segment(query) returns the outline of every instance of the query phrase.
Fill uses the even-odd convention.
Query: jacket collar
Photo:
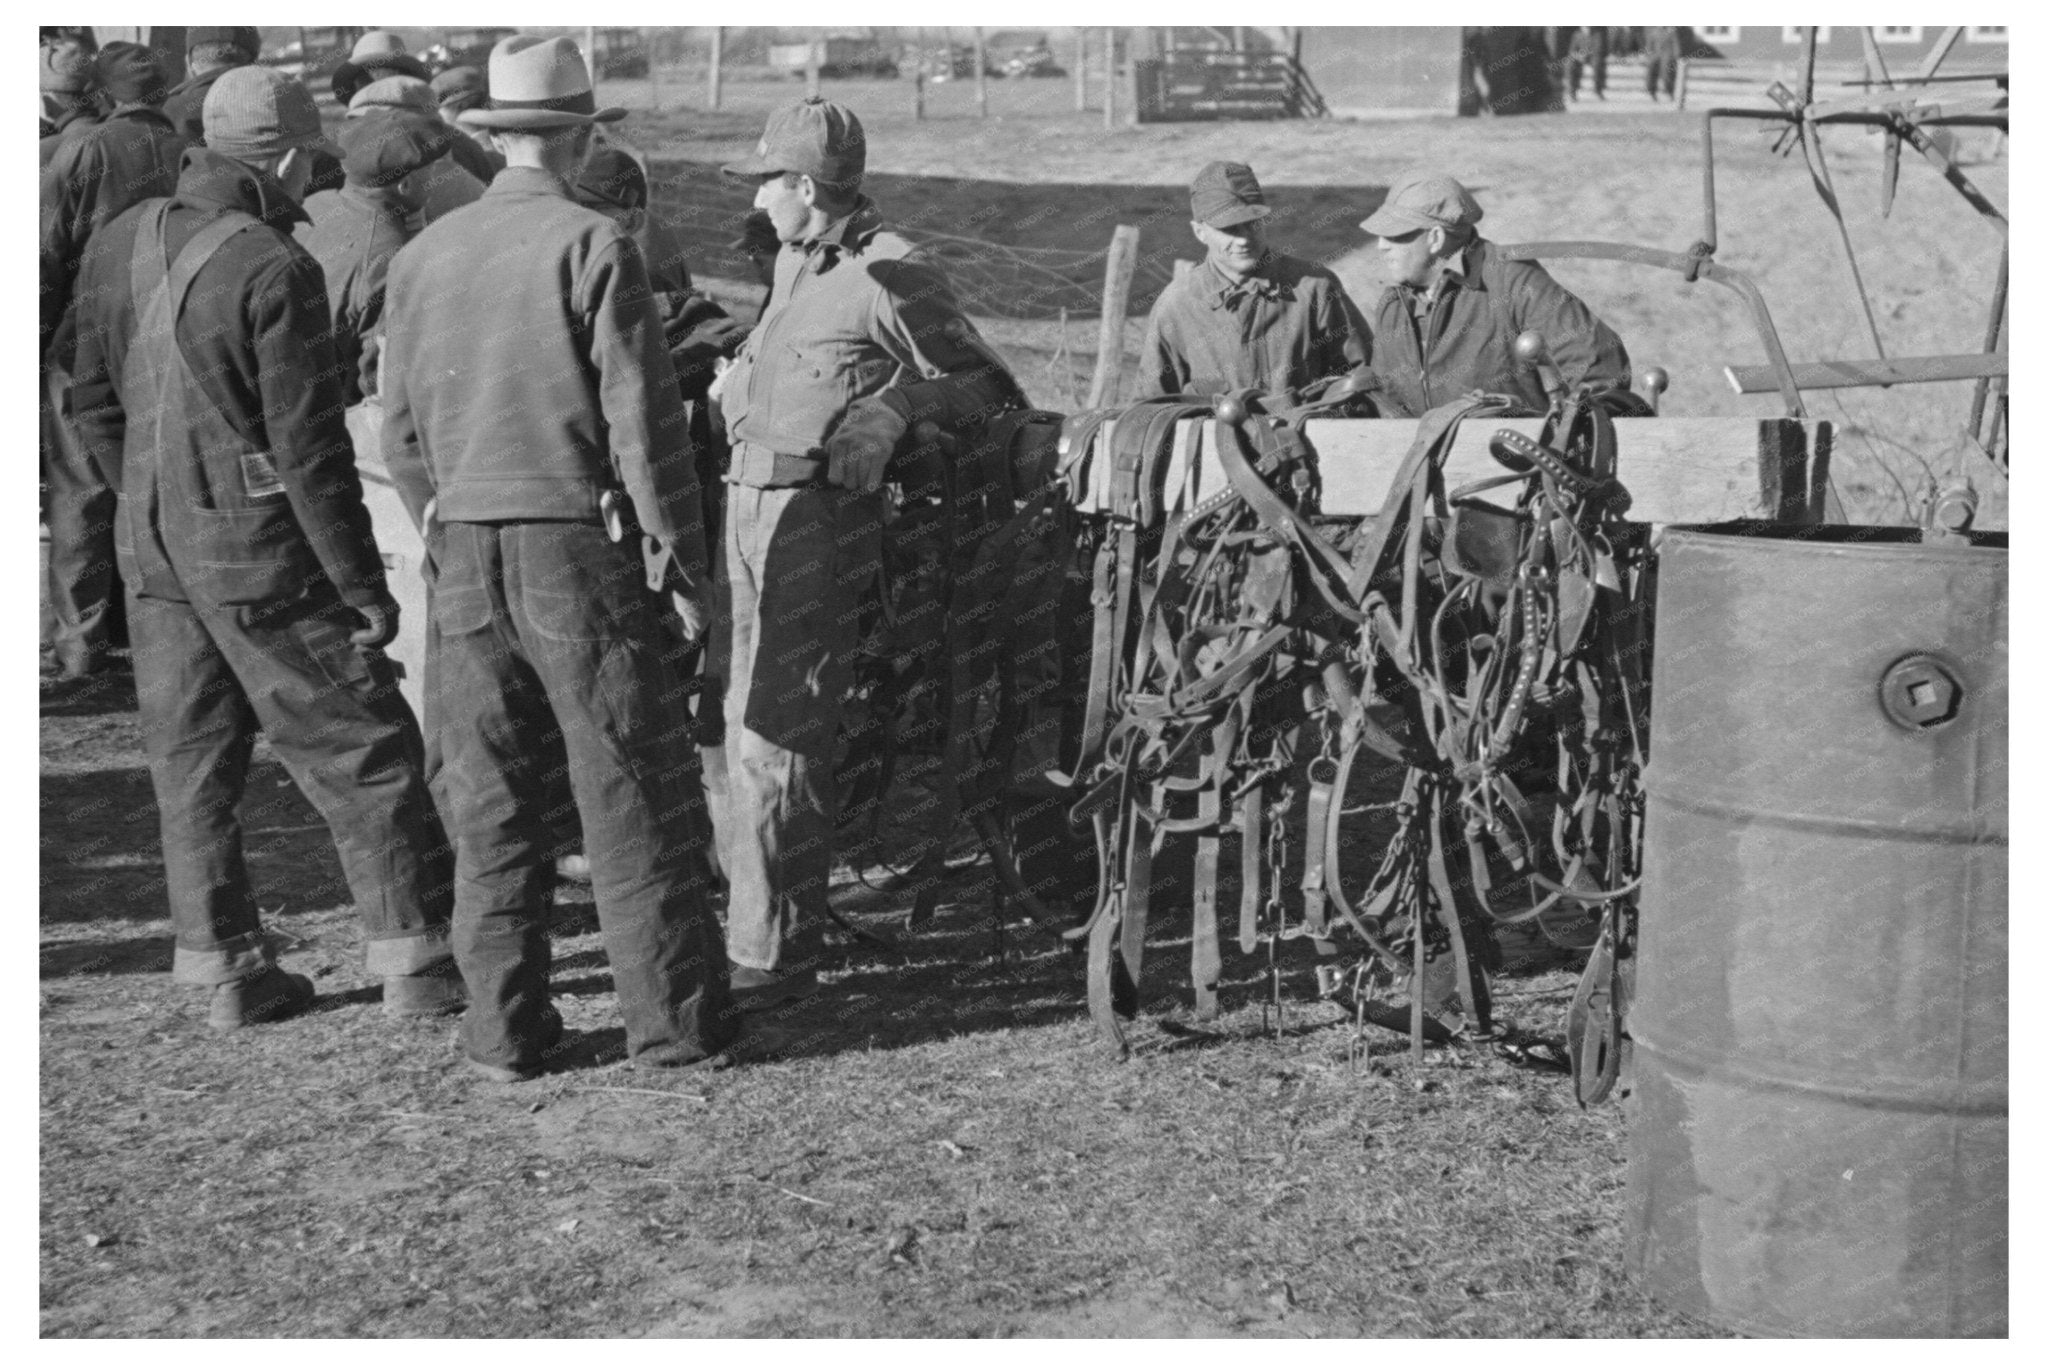
[[[1211,259],[1206,258],[1192,277],[1199,297],[1213,309],[1233,309],[1240,300],[1249,297],[1258,298],[1291,299],[1294,291],[1274,275],[1280,254],[1269,248],[1250,273],[1240,280],[1234,280]]]
[[[106,116],[107,122],[119,118],[154,123],[167,130],[175,131],[175,127],[158,105],[140,102],[131,102],[116,105]]]
[[[574,196],[570,187],[548,172],[532,167],[512,166],[499,171],[486,188],[485,195],[520,195],[541,194],[574,201]]]
[[[1414,298],[1426,300],[1433,305],[1454,289],[1487,293],[1484,268],[1488,258],[1488,244],[1476,235],[1458,254],[1446,259],[1438,276],[1428,287],[1421,289],[1402,285],[1403,290]]]
[[[274,177],[247,164],[203,147],[190,147],[184,151],[175,197],[177,204],[202,211],[233,210],[243,212],[280,231],[289,233],[294,223],[310,221],[302,207]]]
[[[341,202],[354,206],[366,212],[387,216],[402,224],[419,206],[404,194],[404,182],[387,186],[372,186],[346,181],[337,193]]]
[[[788,244],[808,255],[824,251],[828,262],[842,252],[860,250],[882,225],[882,216],[872,200],[863,194],[849,213],[831,222],[813,239]]]

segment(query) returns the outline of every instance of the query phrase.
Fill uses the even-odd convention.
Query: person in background
[[[1265,237],[1265,220],[1271,212],[1250,166],[1217,160],[1202,168],[1190,188],[1191,229],[1207,253],[1202,265],[1167,284],[1151,312],[1141,350],[1138,397],[1184,393],[1202,398],[1247,387],[1290,399],[1315,384],[1366,364],[1371,358],[1372,336],[1354,304],[1330,269],[1270,249]]]
[[[479,200],[484,192],[484,182],[464,169],[451,157],[442,157],[412,174],[405,187],[406,198],[416,206],[414,228],[415,232]],[[364,85],[353,94],[346,117],[354,121],[382,111],[439,120],[438,108],[428,82],[406,75],[392,75]]]
[[[1572,100],[1578,100],[1584,75],[1590,68],[1594,97],[1604,101],[1606,88],[1609,51],[1608,29],[1603,26],[1586,26],[1577,28],[1572,37],[1568,60],[1567,88]]]
[[[113,41],[95,56],[94,84],[113,105],[105,120],[71,125],[41,177],[40,300],[44,357],[42,470],[51,537],[46,581],[51,617],[45,674],[54,681],[71,681],[99,670],[122,632],[123,614],[113,541],[116,494],[106,475],[87,457],[67,404],[75,351],[74,286],[84,251],[97,230],[138,202],[174,193],[184,144],[158,108],[168,92],[163,73],[147,47]]]
[[[77,125],[97,122],[101,110],[94,89],[94,54],[78,41],[65,39],[39,46],[39,77],[40,111],[39,117],[40,163],[47,167],[64,132]]]
[[[462,135],[468,147],[458,145],[453,154],[457,162],[486,184],[504,167],[504,159],[491,144],[487,132],[461,126],[458,116],[467,109],[486,107],[489,87],[483,71],[467,65],[451,67],[437,74],[429,84],[438,101],[441,118]]]
[[[554,878],[544,736],[560,736],[633,1066],[690,1067],[717,1055],[736,1037],[722,933],[706,899],[704,862],[686,806],[701,803],[685,730],[674,713],[673,633],[700,635],[708,609],[699,497],[681,403],[641,255],[630,233],[572,197],[600,125],[624,114],[596,108],[586,67],[573,40],[514,36],[490,55],[491,107],[466,111],[463,120],[491,131],[508,164],[477,204],[427,229],[395,257],[388,277],[382,375],[384,460],[407,507],[422,523],[434,569],[430,671],[444,791],[456,837],[455,947],[473,998],[459,1038],[466,1065],[493,1082],[529,1080],[556,1054],[563,1023],[550,1001],[547,923]],[[669,594],[649,592],[649,550]]]
[[[402,39],[395,34],[381,30],[372,30],[363,34],[353,46],[350,56],[337,67],[331,79],[331,91],[337,104],[344,108],[349,107],[355,94],[365,86],[390,76],[402,75],[424,82],[429,80],[430,74],[425,66],[408,52]]]
[[[203,108],[209,91],[224,72],[254,63],[261,49],[259,30],[252,26],[190,27],[187,29],[187,78],[171,90],[164,104],[164,114],[189,146],[205,146]]]
[[[392,257],[417,233],[410,226],[418,207],[406,194],[420,171],[448,153],[459,136],[433,116],[410,111],[386,110],[346,122],[339,137],[346,180],[342,189],[310,198],[306,206],[311,222],[298,230],[299,241],[320,265],[324,274],[345,399],[351,407],[376,391],[376,350],[369,340],[382,322],[387,274]]]
[[[1666,98],[1675,100],[1678,62],[1683,54],[1679,27],[1649,26],[1644,28],[1644,47],[1646,82],[1651,99],[1656,102],[1660,88]]]
[[[1361,228],[1375,236],[1390,284],[1376,304],[1374,363],[1388,415],[1414,416],[1475,390],[1508,395],[1533,414],[1546,411],[1551,402],[1538,368],[1515,355],[1514,344],[1524,330],[1538,333],[1565,388],[1626,388],[1630,381],[1630,360],[1619,337],[1536,262],[1508,260],[1476,231],[1484,212],[1461,183],[1441,174],[1421,173],[1403,177]]]
[[[365,508],[343,410],[320,267],[290,237],[322,124],[306,87],[265,67],[224,71],[211,85],[203,112],[208,146],[186,149],[174,195],[137,204],[92,234],[77,287],[78,362],[72,398],[84,444],[102,469],[121,471],[115,542],[127,591],[141,727],[160,814],[165,877],[174,927],[173,979],[210,990],[209,1025],[224,1030],[284,1019],[313,1001],[313,983],[276,966],[246,869],[239,810],[258,731],[330,827],[367,943],[367,970],[382,977],[387,1015],[439,1014],[462,1008],[464,996],[449,944],[450,874],[447,843],[422,776],[423,740],[383,651],[399,624]]]

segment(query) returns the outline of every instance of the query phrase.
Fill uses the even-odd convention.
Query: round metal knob
[[[1248,415],[1247,408],[1242,400],[1234,396],[1224,396],[1217,399],[1214,409],[1214,415],[1218,421],[1234,427],[1242,424]]]
[[[1547,344],[1541,333],[1532,329],[1519,333],[1512,346],[1513,354],[1518,363],[1526,367],[1533,367],[1546,358],[1547,352]]]
[[[1654,366],[1648,368],[1641,374],[1642,389],[1654,399],[1668,389],[1670,382],[1669,372],[1662,367]]]

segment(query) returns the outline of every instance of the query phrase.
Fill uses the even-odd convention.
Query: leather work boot
[[[564,1030],[563,1022],[558,1012],[549,1006],[542,1028],[539,1049],[542,1059],[527,1063],[500,1064],[481,1061],[467,1054],[463,1047],[459,1028],[452,1041],[454,1048],[469,1070],[483,1079],[499,1084],[515,1084],[535,1079],[548,1068],[547,1054],[554,1050],[561,1041]]]
[[[466,987],[453,962],[450,961],[425,974],[385,976],[384,981],[382,1011],[388,1017],[427,1017],[454,1014],[466,1008],[468,1000]]]
[[[799,971],[780,973],[737,964],[729,964],[732,1001],[743,1011],[759,1011],[806,998],[816,993],[819,985],[815,969],[809,968]]]
[[[248,1025],[275,1022],[303,1012],[315,999],[315,988],[309,979],[272,965],[258,974],[215,987],[208,1017],[209,1026],[218,1031],[231,1031]]]

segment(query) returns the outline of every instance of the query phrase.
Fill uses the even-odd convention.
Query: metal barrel
[[[1669,1308],[1747,1334],[1815,1336],[2003,1336],[2007,1329],[2007,556],[2002,533],[1951,546],[1922,545],[1913,530],[1739,525],[1667,531],[1659,554],[1645,848],[1635,995],[1626,1238],[1630,1267]]]

